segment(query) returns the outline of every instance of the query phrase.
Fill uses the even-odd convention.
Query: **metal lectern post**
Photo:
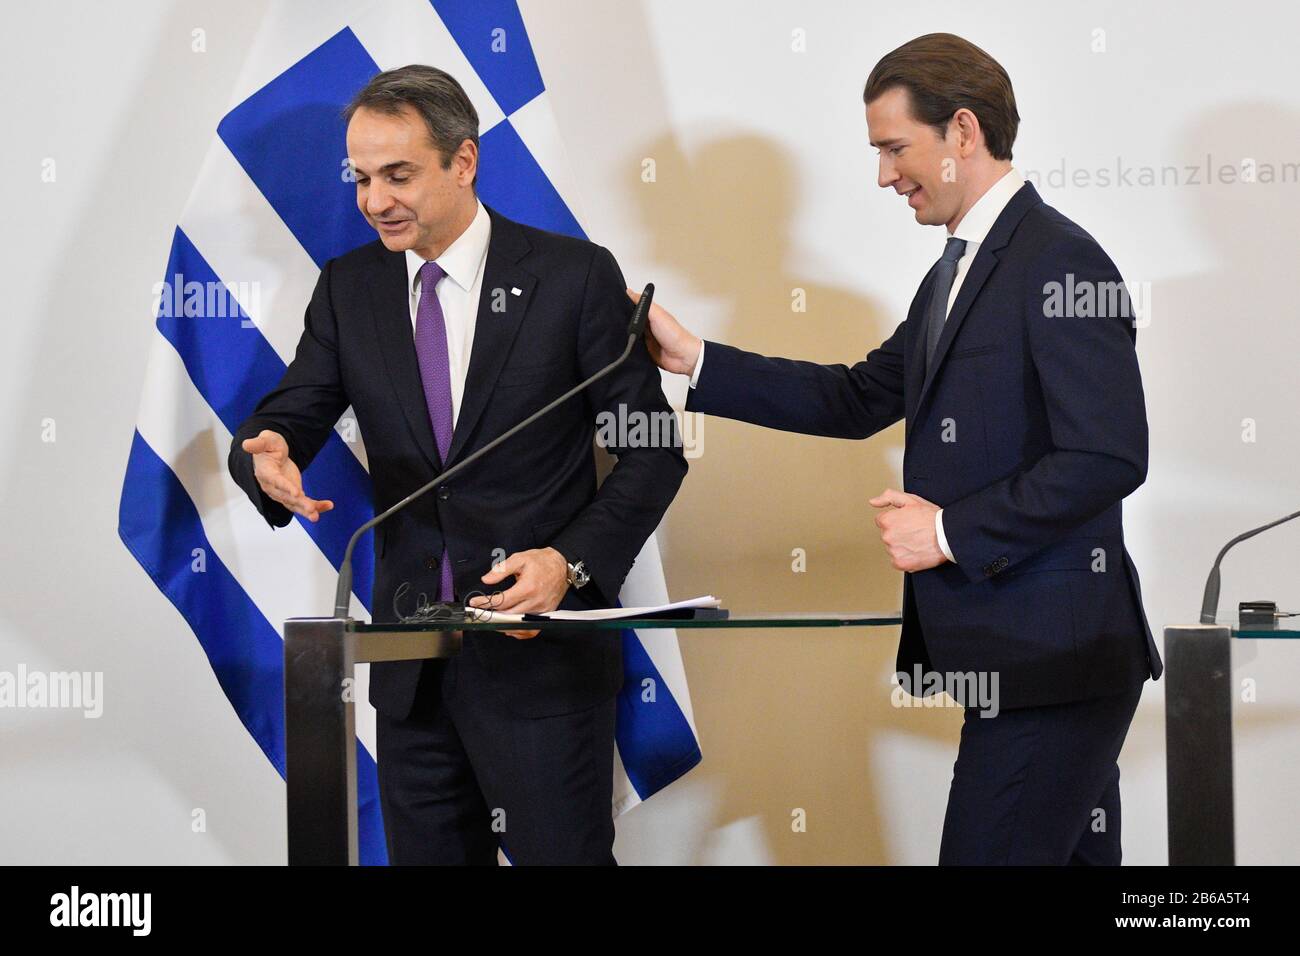
[[[1231,628],[1224,626],[1198,625],[1165,628],[1165,689],[1169,865],[1231,865],[1235,864],[1232,743],[1232,711]]]
[[[354,707],[356,663],[449,657],[459,652],[463,640],[461,631],[356,632],[349,629],[349,621],[336,618],[305,618],[286,621],[284,660],[285,698],[285,743],[289,865],[356,865],[358,861],[357,762]]]

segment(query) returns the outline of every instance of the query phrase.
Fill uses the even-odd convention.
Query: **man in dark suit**
[[[598,245],[522,226],[483,206],[475,193],[479,118],[455,79],[433,67],[409,66],[375,76],[349,107],[347,142],[360,210],[381,237],[325,264],[306,313],[303,337],[283,378],[233,437],[229,470],[272,526],[285,526],[295,513],[314,523],[333,506],[304,494],[301,476],[349,404],[365,440],[376,510],[386,509],[617,357],[624,349],[630,312],[622,276],[610,253]],[[378,772],[391,863],[495,863],[500,843],[513,863],[613,863],[612,793],[615,701],[624,676],[617,633],[466,632],[463,652],[450,661],[376,663],[371,667],[370,699],[378,711]],[[375,529],[374,620],[395,620],[399,586],[411,585],[401,610],[410,613],[417,594],[515,613],[612,605],[641,547],[660,521],[687,468],[656,368],[644,349],[636,348],[620,368]],[[594,455],[595,418],[601,412],[670,424],[668,447],[613,445],[617,463],[598,489]]]
[[[687,409],[805,434],[861,439],[905,418],[904,491],[889,489],[870,501],[894,568],[904,571],[904,625],[897,660],[899,682],[915,696],[945,687],[966,709],[940,850],[940,863],[1120,863],[1119,752],[1147,676],[1158,677],[1163,668],[1142,607],[1137,572],[1124,547],[1120,502],[1146,478],[1148,437],[1131,306],[1119,272],[1092,236],[1043,201],[1010,164],[1018,117],[1009,76],[988,54],[957,36],[937,34],[917,38],[886,56],[873,70],[864,92],[869,136],[880,152],[879,185],[905,196],[919,224],[947,226],[945,253],[922,281],[906,318],[886,342],[852,367],[769,358],[696,338],[657,304],[650,312],[649,346],[663,369],[693,376]]]

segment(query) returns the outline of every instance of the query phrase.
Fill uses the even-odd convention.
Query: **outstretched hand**
[[[333,508],[333,502],[329,500],[314,500],[303,493],[300,469],[290,458],[287,444],[283,436],[272,430],[263,430],[256,437],[243,440],[241,448],[253,456],[254,473],[260,487],[265,494],[291,511],[315,522],[319,520],[319,516]]]

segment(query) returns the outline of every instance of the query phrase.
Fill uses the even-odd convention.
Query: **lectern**
[[[500,631],[503,624],[465,621],[410,624],[367,624],[341,618],[297,618],[286,621],[284,654],[286,779],[288,823],[288,859],[289,865],[358,864],[357,770],[354,713],[354,667],[358,663],[451,657],[460,651],[466,631]],[[589,621],[545,621],[509,626],[517,629],[592,631],[592,636],[618,640],[620,631],[656,629],[879,627],[901,625],[900,613],[855,613],[779,614],[682,620],[666,618]]]
[[[1267,626],[1243,627],[1230,622],[1166,627],[1164,632],[1165,668],[1166,761],[1169,865],[1233,865],[1235,861],[1232,743],[1232,704],[1234,695],[1231,655],[1234,640],[1300,639],[1300,630]]]

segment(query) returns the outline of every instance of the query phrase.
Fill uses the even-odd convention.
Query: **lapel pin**
[[[521,290],[516,287],[512,287],[511,291],[512,295],[517,296],[521,296]]]

